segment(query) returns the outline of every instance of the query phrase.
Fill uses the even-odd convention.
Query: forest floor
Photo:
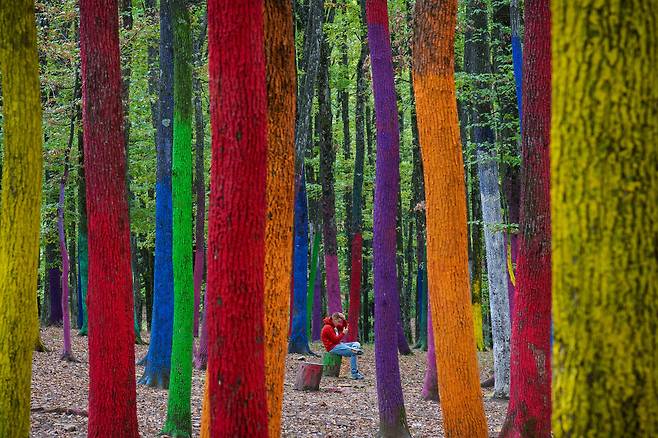
[[[365,380],[357,381],[349,380],[349,360],[344,360],[340,378],[323,378],[318,392],[300,392],[293,389],[295,374],[300,362],[300,355],[287,355],[283,410],[283,437],[373,437],[378,427],[378,415],[373,345],[365,345],[365,355],[359,357],[361,371],[365,376]],[[86,337],[73,336],[73,351],[78,362],[63,362],[59,358],[62,341],[62,330],[59,326],[41,329],[41,339],[50,351],[45,353],[34,352],[31,403],[31,437],[87,437],[88,358]],[[399,357],[408,424],[412,437],[443,437],[440,408],[436,402],[425,401],[420,397],[425,369],[426,353],[416,350],[413,355]],[[167,398],[166,391],[137,385],[137,406],[140,434],[144,437],[157,437],[166,417]],[[491,398],[492,389],[483,389],[485,409],[491,436],[496,436],[505,418],[507,402]],[[192,420],[195,437],[199,435],[204,373],[195,369],[193,376],[192,401]],[[492,356],[490,352],[479,353],[481,380],[492,375]],[[136,359],[142,358],[147,353],[148,345],[136,345]],[[136,379],[142,376],[143,366],[136,366]],[[315,344],[311,347],[319,354],[321,345]]]

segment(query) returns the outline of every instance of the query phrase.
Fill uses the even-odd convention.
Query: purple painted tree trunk
[[[397,244],[396,225],[399,185],[399,137],[398,116],[394,83],[387,5],[386,0],[368,0],[366,4],[368,31],[368,40],[371,56],[373,92],[375,104],[377,139],[373,240],[375,306],[375,352],[380,425],[378,437],[410,437],[406,420],[397,351],[397,331],[390,328],[397,326],[400,309],[396,265],[396,254]]]
[[[207,308],[208,310],[207,296],[207,292],[204,296],[204,308],[200,340],[195,352],[194,359],[194,368],[201,370],[205,370],[207,366],[208,351],[207,347],[208,343],[208,339]]]
[[[439,401],[438,380],[435,352],[431,308],[428,300],[427,319],[427,326],[428,348],[427,354],[426,369],[421,395],[424,400]]]
[[[49,325],[55,325],[61,323],[63,315],[62,316],[61,297],[62,293],[61,288],[61,271],[59,267],[51,267],[48,271],[48,278],[49,296],[50,306]]]
[[[320,258],[318,258],[318,265],[315,278],[313,303],[312,314],[312,326],[311,339],[313,342],[321,340],[322,318],[323,314],[322,309],[321,293],[322,289],[322,275]]]
[[[63,346],[60,358],[64,360],[70,361],[74,360],[71,347],[69,304],[69,275],[70,265],[66,242],[64,222],[65,188],[66,180],[68,176],[68,158],[67,160],[63,176],[60,182],[58,212],[58,225],[59,243],[62,260],[61,285],[62,289],[60,306],[61,305],[63,325]]]

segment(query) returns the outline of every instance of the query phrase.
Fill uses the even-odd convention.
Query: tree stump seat
[[[306,391],[318,391],[322,376],[323,365],[319,363],[303,362],[299,366],[295,381],[294,388],[295,390]]]
[[[338,355],[327,352],[323,356],[323,375],[330,377],[339,377],[341,367],[342,357]]]

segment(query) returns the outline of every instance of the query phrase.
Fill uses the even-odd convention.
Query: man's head
[[[334,324],[334,326],[344,326],[346,321],[345,315],[343,313],[339,312],[334,312],[331,317]]]

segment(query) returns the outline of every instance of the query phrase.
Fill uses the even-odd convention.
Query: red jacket
[[[324,325],[321,332],[321,339],[324,345],[327,352],[331,351],[335,346],[339,344],[344,336],[343,329],[344,331],[345,326],[341,325],[335,326],[331,317],[326,317],[323,321]],[[335,329],[336,329],[338,333],[337,335]]]

